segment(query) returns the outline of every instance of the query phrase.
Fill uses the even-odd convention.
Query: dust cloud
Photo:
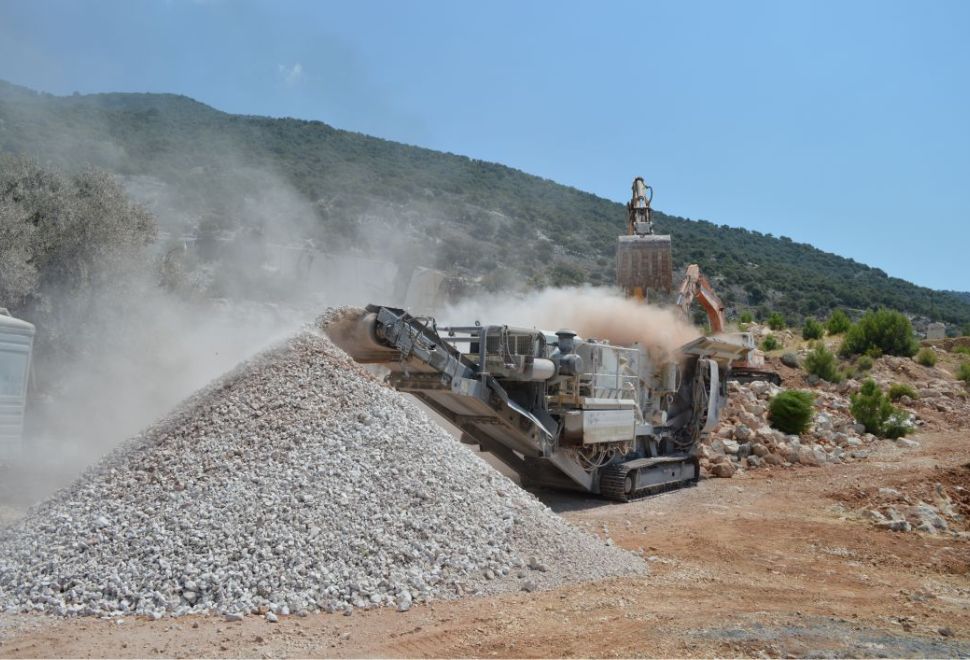
[[[684,320],[677,309],[643,304],[627,298],[618,289],[605,287],[572,287],[567,288],[551,288],[516,296],[502,295],[490,295],[460,302],[444,309],[438,316],[438,322],[443,325],[468,325],[475,321],[485,324],[501,324],[555,331],[562,328],[571,329],[583,337],[605,340],[618,345],[629,345],[639,341],[656,361],[672,357],[679,347],[701,335],[699,329]]]
[[[158,221],[159,238],[122,271],[105,273],[92,288],[80,290],[69,284],[48,293],[46,323],[37,322],[37,334],[47,333],[47,347],[57,345],[56,355],[39,342],[35,349],[22,454],[0,463],[0,504],[23,508],[71,481],[83,470],[227,370],[310,323],[325,307],[381,300],[394,305],[404,303],[399,284],[406,281],[411,272],[395,263],[396,254],[360,253],[339,250],[316,215],[312,203],[272,172],[243,167],[246,189],[225,190],[205,202],[233,209],[234,213],[213,228],[205,226],[207,216],[169,203],[180,191],[158,180],[127,193],[151,211]],[[385,241],[385,250],[400,252],[400,247]]]

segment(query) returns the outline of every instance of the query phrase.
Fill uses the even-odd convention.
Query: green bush
[[[807,372],[813,374],[826,381],[836,383],[842,381],[842,375],[839,373],[835,355],[826,349],[825,345],[822,342],[818,342],[813,349],[806,357],[804,361],[804,367]]]
[[[805,320],[802,330],[803,339],[810,340],[820,339],[824,331],[822,324],[814,318],[810,317]]]
[[[856,366],[859,371],[867,371],[873,368],[874,363],[874,359],[868,355],[862,355],[857,358],[856,362]]]
[[[765,351],[771,351],[777,349],[780,345],[777,339],[773,335],[769,335],[762,341],[762,349]]]
[[[746,310],[740,314],[739,321],[741,323],[749,324],[753,322],[753,316],[751,312]]]
[[[787,434],[800,434],[807,430],[812,418],[814,397],[809,391],[788,390],[780,393],[772,399],[769,405],[769,420],[772,427]]]
[[[884,354],[908,357],[916,354],[918,346],[909,319],[900,312],[886,309],[867,312],[859,322],[848,329],[839,352],[846,356],[866,353],[873,348],[877,348]]]
[[[957,379],[962,380],[970,386],[970,362],[962,362],[958,368],[957,373]]]
[[[932,367],[936,365],[937,361],[937,356],[934,350],[925,346],[924,348],[920,349],[914,359],[920,364],[927,367]]]
[[[905,395],[915,400],[919,398],[919,395],[913,387],[907,384],[897,383],[890,386],[888,393],[890,400],[895,402]]]
[[[776,331],[784,329],[786,325],[784,317],[778,312],[772,312],[767,321],[769,328]]]
[[[826,324],[827,330],[830,335],[835,335],[845,333],[851,326],[851,321],[843,310],[837,308],[830,316]]]
[[[889,417],[884,425],[883,432],[883,436],[887,438],[894,439],[899,438],[904,436],[912,430],[912,428],[908,421],[908,415],[901,410],[895,410]]]
[[[867,432],[882,437],[899,437],[903,435],[909,430],[909,426],[905,422],[905,414],[895,408],[873,380],[867,379],[862,385],[859,392],[851,396],[851,412],[856,421],[864,425]]]
[[[970,347],[966,346],[960,346],[955,348],[950,352],[957,354],[961,354],[970,356]]]

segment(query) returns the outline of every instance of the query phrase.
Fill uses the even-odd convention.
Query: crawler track
[[[621,464],[609,466],[602,470],[600,476],[600,495],[605,498],[621,502],[633,501],[663,492],[696,485],[699,478],[699,467],[697,467],[696,458],[690,458],[695,464],[695,477],[691,478],[658,484],[632,491],[629,475],[637,469]],[[642,469],[662,469],[659,464]]]

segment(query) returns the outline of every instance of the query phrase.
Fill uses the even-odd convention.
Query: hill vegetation
[[[358,251],[366,253],[392,249],[399,258],[474,278],[490,289],[582,283],[605,284],[613,282],[615,241],[625,228],[625,209],[623,205],[494,163],[490,163],[339,130],[320,122],[226,114],[186,97],[163,94],[101,94],[58,97],[0,82],[0,151],[27,155],[46,165],[74,172],[91,165],[112,171],[159,216],[162,233],[214,234],[256,224],[251,211],[254,197],[281,186],[306,202],[310,221],[299,223],[299,231],[280,240],[308,240],[325,251]],[[807,315],[824,316],[837,307],[859,310],[886,307],[956,324],[970,322],[970,303],[963,294],[930,290],[887,275],[882,271],[786,238],[657,213],[657,230],[672,234],[675,268],[698,262],[734,313],[748,307],[763,319],[778,310],[792,323]],[[617,193],[626,191],[627,181],[617,181]]]

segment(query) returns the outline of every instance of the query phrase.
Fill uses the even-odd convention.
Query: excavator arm
[[[712,332],[716,334],[725,331],[725,306],[714,291],[706,277],[702,275],[697,264],[690,264],[680,287],[677,303],[681,308],[685,318],[689,320],[690,316],[690,307],[696,299],[707,313]]]

